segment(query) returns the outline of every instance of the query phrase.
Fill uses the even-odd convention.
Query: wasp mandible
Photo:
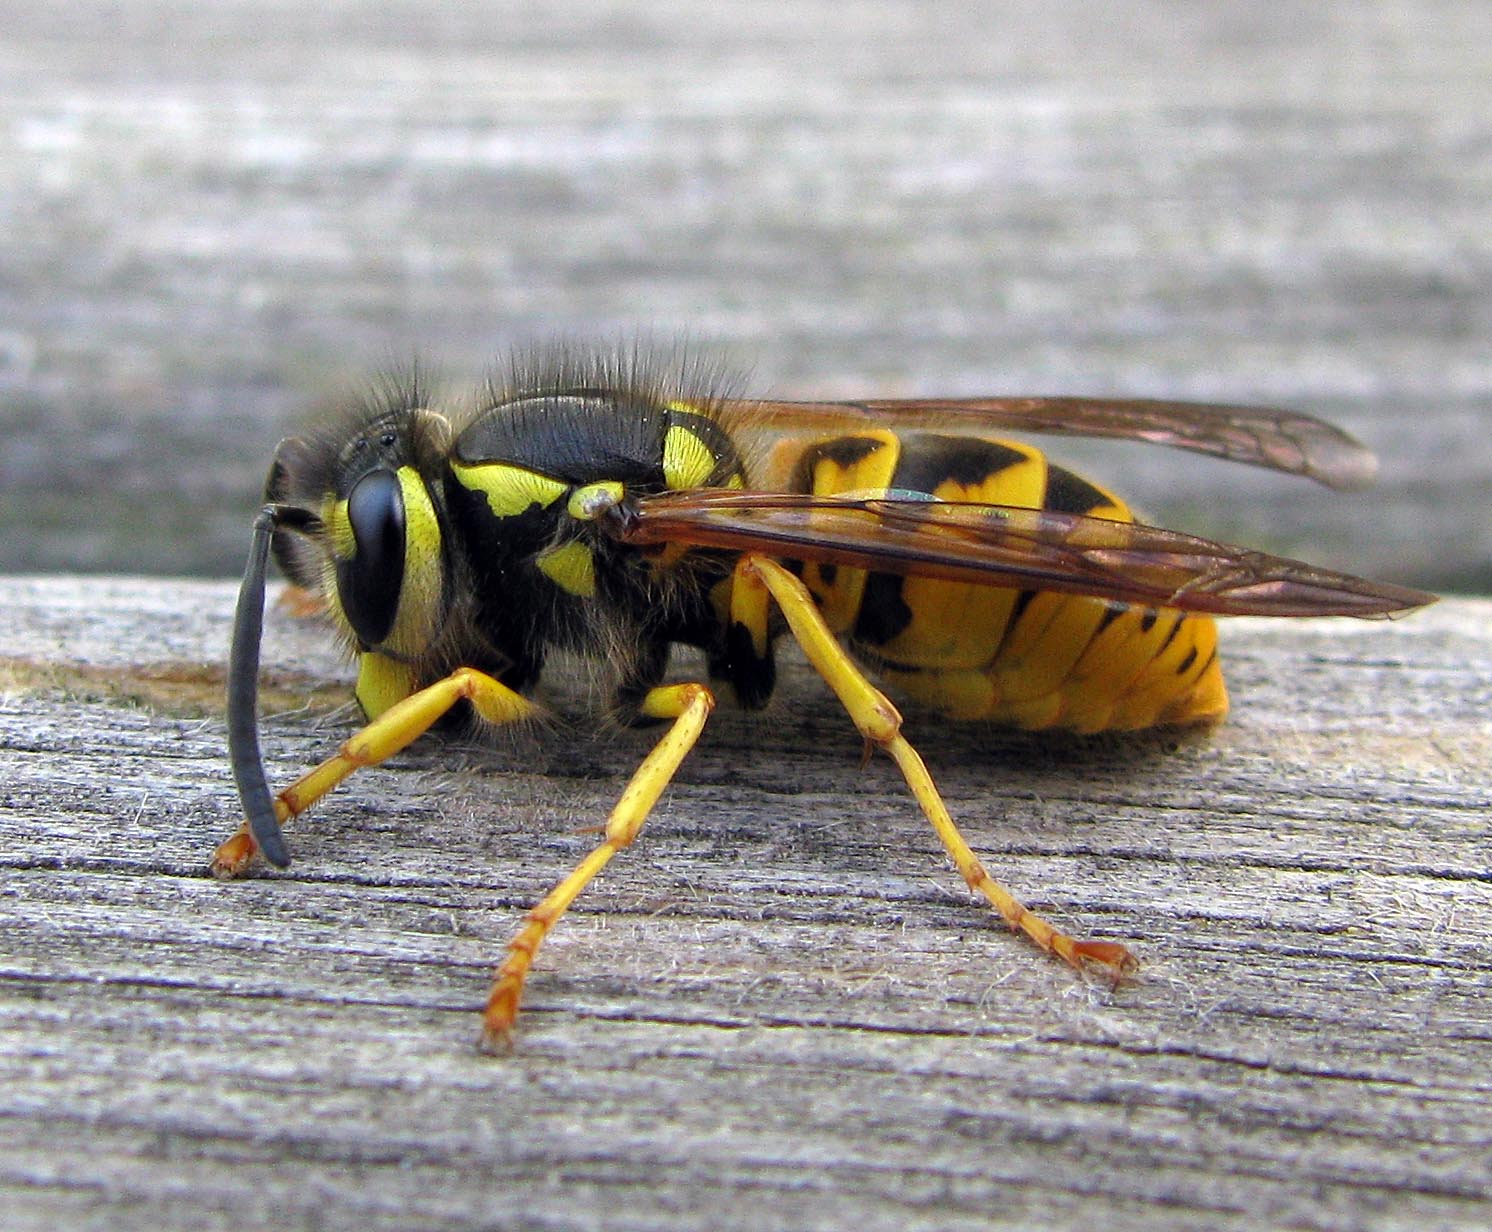
[[[1285,471],[1345,489],[1371,480],[1373,456],[1335,427],[1289,411],[1155,401],[1066,398],[980,398],[796,403],[729,397],[701,365],[659,363],[636,351],[621,357],[565,352],[518,357],[475,398],[436,402],[418,376],[392,381],[325,431],[281,442],[269,473],[238,603],[230,659],[228,744],[246,821],[213,857],[218,876],[239,875],[258,853],[276,867],[290,862],[281,829],[356,769],[384,761],[455,710],[479,727],[515,724],[537,714],[528,694],[554,652],[583,655],[609,672],[612,714],[626,723],[663,722],[667,729],[626,785],[597,845],[527,916],[497,972],[484,1012],[484,1041],[493,1046],[509,1038],[526,976],[542,940],[592,878],[635,838],[724,691],[748,709],[764,706],[774,690],[774,644],[790,633],[869,745],[889,753],[961,875],[1010,925],[1071,964],[1124,975],[1137,964],[1123,944],[1062,934],[990,877],[962,836],[892,704],[866,674],[952,718],[1085,732],[1216,723],[1228,709],[1213,614],[1384,616],[1430,602],[1434,596],[1138,523],[1122,499],[1001,433],[1015,431],[1137,439]],[[257,685],[267,563],[271,550],[289,579],[317,595],[358,668],[355,695],[368,721],[334,756],[276,795],[268,788],[257,739]],[[674,644],[702,649],[709,681],[663,682]]]

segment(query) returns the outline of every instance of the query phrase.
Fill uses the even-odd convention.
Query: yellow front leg
[[[640,713],[645,717],[674,720],[672,724],[629,781],[606,823],[604,840],[526,916],[525,924],[509,945],[509,954],[496,973],[484,1014],[483,1047],[491,1052],[507,1046],[518,1010],[524,982],[540,944],[580,892],[611,858],[635,839],[655,803],[698,738],[715,703],[709,688],[699,683],[686,683],[652,688],[641,702]]]
[[[302,813],[359,768],[380,763],[411,744],[461,700],[468,700],[481,718],[492,724],[504,724],[530,717],[535,710],[534,704],[496,679],[473,668],[460,668],[445,678],[394,703],[346,741],[334,755],[275,796],[275,811],[281,824]],[[211,865],[213,875],[227,879],[242,874],[258,851],[245,823],[215,850]]]
[[[1062,933],[1027,908],[1006,889],[991,878],[960,833],[918,753],[900,733],[901,716],[889,700],[872,685],[835,637],[802,581],[784,567],[767,558],[748,556],[737,567],[736,584],[763,585],[769,590],[810,662],[838,697],[864,738],[884,749],[895,759],[919,805],[969,886],[985,897],[1011,926],[1023,932],[1046,951],[1055,953],[1079,969],[1091,962],[1108,968],[1118,977],[1134,970],[1138,963],[1124,946],[1113,942],[1078,940]]]

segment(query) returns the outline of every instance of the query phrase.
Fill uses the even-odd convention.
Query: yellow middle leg
[[[507,1046],[517,1014],[524,982],[540,944],[582,890],[613,856],[636,838],[654,805],[699,737],[715,703],[711,691],[699,682],[655,687],[643,699],[639,712],[645,717],[674,721],[634,774],[607,820],[604,840],[526,916],[525,924],[509,944],[509,954],[497,971],[484,1014],[483,1047],[491,1052]]]
[[[919,754],[900,733],[901,716],[888,699],[872,685],[834,636],[801,579],[770,559],[748,555],[737,568],[736,584],[763,585],[769,590],[811,663],[837,696],[866,740],[885,749],[895,759],[923,812],[971,889],[983,895],[1010,925],[1029,936],[1036,944],[1081,969],[1091,962],[1108,968],[1118,977],[1134,970],[1138,963],[1124,946],[1114,942],[1077,940],[1059,931],[1026,907],[988,874],[957,828]]]

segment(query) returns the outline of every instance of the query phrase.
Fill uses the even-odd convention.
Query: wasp
[[[596,847],[527,915],[496,972],[484,1013],[484,1042],[495,1047],[509,1039],[526,977],[543,940],[585,886],[632,841],[702,731],[721,691],[746,708],[762,708],[774,690],[774,646],[790,635],[872,749],[889,753],[960,874],[1012,927],[1077,968],[1095,966],[1121,978],[1137,965],[1122,943],[1064,935],[989,875],[958,829],[892,703],[868,676],[950,718],[1083,733],[1217,723],[1229,705],[1217,653],[1216,614],[1385,616],[1432,601],[1431,595],[1139,523],[1121,498],[1003,434],[1012,431],[1138,439],[1275,469],[1347,489],[1369,482],[1376,463],[1364,448],[1329,424],[1289,411],[1155,401],[1066,398],[975,398],[783,403],[727,395],[703,365],[648,359],[640,350],[618,356],[564,352],[518,356],[474,398],[436,401],[418,375],[390,382],[325,431],[281,441],[270,470],[236,610],[229,669],[228,746],[246,821],[214,854],[217,875],[238,876],[257,855],[281,868],[290,861],[281,828],[358,768],[382,762],[446,718],[501,728],[538,715],[529,694],[552,655],[576,654],[605,671],[612,715],[625,723],[667,725],[620,795]],[[272,795],[257,741],[257,689],[267,566],[271,551],[288,578],[317,596],[357,666],[356,698],[368,722],[324,763]],[[665,682],[673,645],[701,649],[709,679]]]

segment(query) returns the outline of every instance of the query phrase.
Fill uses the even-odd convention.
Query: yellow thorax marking
[[[473,465],[453,464],[453,470],[459,482],[471,491],[483,494],[493,515],[498,518],[516,517],[535,505],[546,507],[563,497],[569,489],[567,484],[522,467],[501,463],[484,463]]]
[[[537,567],[557,585],[572,595],[584,598],[592,597],[595,592],[595,574],[593,553],[586,545],[578,541],[571,541],[543,553],[536,558]]]
[[[667,488],[678,490],[704,486],[717,467],[717,460],[706,444],[696,435],[685,427],[673,426],[666,431],[663,452],[663,468]]]
[[[594,521],[604,511],[620,503],[625,495],[624,485],[619,481],[611,480],[592,483],[578,488],[571,495],[567,503],[567,511],[571,517],[579,521]]]

